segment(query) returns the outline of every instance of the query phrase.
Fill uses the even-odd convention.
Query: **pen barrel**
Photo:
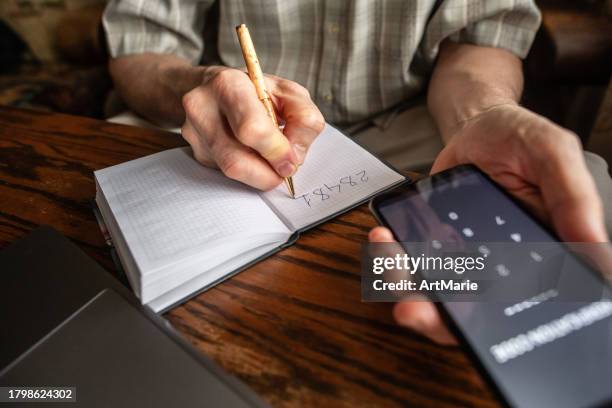
[[[265,108],[275,127],[279,128],[279,124],[277,118],[274,108],[274,106],[270,98],[264,98],[266,99],[262,99],[262,104],[263,102]]]
[[[248,29],[244,23],[236,27],[236,31],[249,76],[256,89],[257,96],[263,104],[271,120],[275,127],[279,128],[279,124],[272,101],[266,87],[264,76],[257,56],[253,42]],[[284,179],[291,196],[295,198],[295,191],[293,181],[291,177],[286,177]]]
[[[238,38],[249,76],[255,87],[259,99],[263,101],[270,98],[265,82],[264,76],[248,29],[244,23],[236,27]]]

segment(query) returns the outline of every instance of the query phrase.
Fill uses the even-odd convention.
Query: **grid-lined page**
[[[370,153],[331,126],[328,124],[312,145],[303,164],[293,178],[296,192],[295,200],[289,197],[284,184],[262,195],[294,229],[300,229],[342,210],[387,187],[405,178],[390,168]]]
[[[139,268],[144,274],[158,267],[179,261],[189,256],[211,250],[218,241],[232,237],[237,241],[244,240],[248,243],[248,237],[264,233],[288,233],[287,228],[253,189],[225,177],[218,171],[204,167],[194,160],[189,148],[177,148],[135,160],[95,172],[96,177],[112,212]]]

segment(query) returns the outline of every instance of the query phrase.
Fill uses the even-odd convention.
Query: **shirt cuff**
[[[187,21],[176,28],[168,25],[167,21],[158,16],[148,16],[140,10],[133,9],[132,3],[127,3],[120,8],[115,4],[109,5],[105,11],[102,21],[106,36],[107,45],[110,56],[115,58],[129,55],[147,53],[172,54],[187,59],[193,64],[198,64],[202,56],[204,46],[200,30],[191,26],[192,21]]]
[[[541,21],[541,16],[539,10],[534,7],[523,7],[502,12],[497,16],[475,22],[448,37],[452,41],[460,43],[468,43],[483,46],[499,48],[510,51],[518,57],[524,59],[528,54]]]

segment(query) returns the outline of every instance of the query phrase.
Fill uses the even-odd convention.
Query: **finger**
[[[444,345],[458,345],[456,338],[450,332],[442,320],[433,303],[424,300],[422,301],[410,301],[397,303],[394,307],[393,312],[394,318],[399,325],[406,327],[420,333],[438,343]]]
[[[310,146],[323,130],[325,126],[325,122],[323,116],[311,99],[307,90],[300,85],[294,82],[282,79],[278,79],[272,82],[272,91],[279,115],[285,120],[284,134],[289,140],[298,160],[299,164],[303,163],[305,157]]]
[[[546,156],[547,160],[540,158],[540,167],[536,173],[537,183],[541,190],[545,206],[549,212],[555,229],[563,240],[571,242],[607,242],[608,239],[604,224],[603,207],[594,182],[585,164],[580,145],[576,137],[568,133],[563,134],[556,143],[548,145],[544,150],[550,150]]]
[[[189,121],[183,130],[188,137],[194,151],[194,157],[203,164],[216,166],[228,177],[261,190],[268,190],[274,188],[283,181],[279,176],[262,157],[251,149],[241,144],[231,135],[231,131],[220,116],[214,120],[199,120]],[[192,144],[191,139],[195,139]]]
[[[430,170],[430,174],[434,174],[445,170],[455,166],[459,163],[456,157],[455,149],[451,146],[452,140],[438,155],[435,160]]]
[[[368,236],[370,242],[396,242],[390,230],[384,227],[376,227],[371,230]]]
[[[264,106],[258,98],[254,87],[246,75],[238,70],[228,70],[219,73],[213,82],[213,89],[218,98],[220,110],[227,120],[234,135],[239,142],[255,150],[272,166],[281,177],[289,177],[296,171],[298,161],[287,138],[275,127]]]
[[[394,306],[393,313],[394,318],[398,324],[416,331],[424,335],[437,343],[445,345],[456,345],[457,342],[453,335],[447,329],[434,305],[426,299],[416,301],[406,301],[398,303]],[[386,243],[395,241],[390,230],[383,227],[376,227],[370,231],[368,237],[371,242],[381,242]]]
[[[588,263],[591,267],[597,271],[610,283],[612,283],[612,247],[607,243],[603,243],[594,245],[590,243],[578,243],[569,243],[568,247],[570,251],[576,254],[583,260]]]
[[[230,135],[228,127],[224,132],[219,132],[218,136],[219,140],[211,146],[212,155],[221,171],[228,177],[264,191],[269,190],[279,185],[283,181],[279,176],[262,157],[251,149],[243,145]]]

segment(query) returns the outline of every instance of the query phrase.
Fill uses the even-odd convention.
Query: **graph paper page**
[[[331,126],[327,126],[311,146],[304,163],[293,178],[296,192],[295,200],[289,197],[284,184],[261,195],[294,230],[302,228],[334,214],[405,178],[390,168],[373,155]]]
[[[275,233],[283,243],[289,232],[285,225],[266,204],[253,189],[227,178],[218,171],[204,167],[194,160],[190,148],[177,148],[135,160],[95,172],[96,178],[129,248],[142,274],[153,273],[155,269],[180,261],[192,256],[208,256],[222,242],[226,251],[229,244],[236,247],[235,256],[249,247],[249,238],[269,234],[272,240]]]

